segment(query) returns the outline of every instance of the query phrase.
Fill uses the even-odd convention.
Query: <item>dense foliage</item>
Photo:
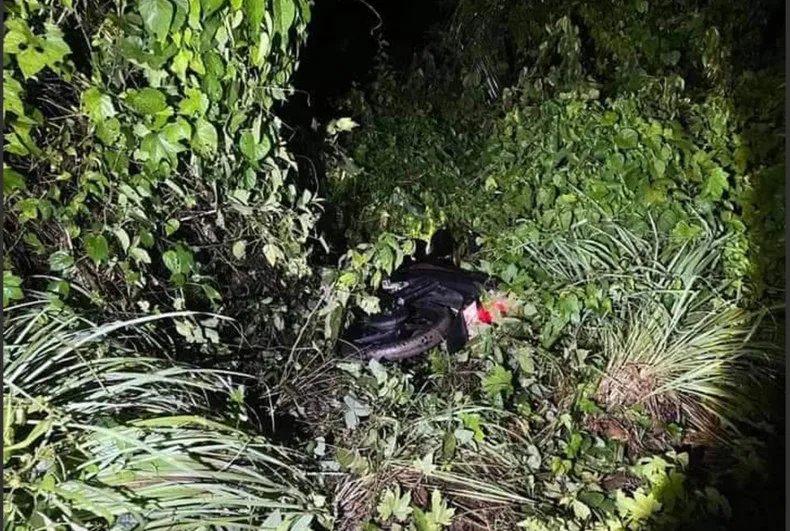
[[[4,73],[4,522],[7,529],[410,529],[720,529],[769,526],[771,498],[782,495],[769,481],[782,420],[773,405],[782,392],[779,322],[784,318],[784,64],[771,2],[618,0],[614,2],[459,0],[451,20],[430,30],[428,44],[405,70],[396,69],[382,40],[371,83],[353,89],[335,104],[336,117],[321,126],[323,159],[301,163],[278,112],[295,89],[290,85],[312,16],[307,0],[137,0],[131,2],[12,0],[5,2]],[[437,349],[416,360],[390,365],[337,358],[335,342],[351,318],[380,310],[374,289],[440,227],[477,235],[480,251],[458,250],[463,266],[495,274],[515,310],[457,354]],[[317,227],[326,200],[332,207],[322,226],[342,234],[349,248],[329,249]],[[319,268],[313,250],[319,246],[340,261]],[[325,183],[297,172],[313,164],[326,169]]]
[[[438,226],[477,233],[483,249],[466,264],[501,277],[503,286],[520,305],[519,321],[485,336],[479,350],[405,369],[406,377],[419,380],[427,404],[403,412],[374,395],[366,403],[374,413],[409,425],[439,410],[448,424],[427,431],[424,446],[376,421],[348,442],[366,461],[352,461],[350,467],[362,477],[392,481],[414,498],[422,483],[390,475],[388,448],[407,460],[442,453],[442,471],[458,474],[470,489],[453,497],[459,523],[494,508],[474,481],[486,478],[515,496],[503,504],[515,512],[503,521],[481,518],[496,528],[512,528],[521,514],[533,515],[520,523],[530,529],[577,529],[590,519],[609,529],[720,524],[700,507],[678,507],[664,480],[639,485],[639,472],[615,488],[608,479],[643,457],[669,473],[662,451],[704,447],[727,448],[704,476],[707,507],[726,519],[731,512],[715,485],[742,499],[760,479],[769,447],[756,442],[767,424],[778,420],[771,407],[778,364],[775,321],[784,286],[784,232],[783,67],[760,31],[741,22],[749,19],[765,31],[769,6],[627,1],[601,6],[584,2],[537,3],[460,1],[454,20],[405,73],[389,69],[384,47],[375,83],[352,92],[341,104],[358,124],[330,153],[330,200],[342,214],[336,219],[353,242],[378,242],[350,256],[358,279],[378,284],[378,269],[405,246],[380,244],[398,234],[426,240]],[[473,455],[454,456],[464,436],[453,426],[475,431],[460,411],[478,396],[485,411],[476,422],[525,438],[523,444],[496,445],[501,460],[513,460],[496,468],[476,436]],[[390,513],[355,507],[348,516],[384,523]],[[624,445],[628,454],[597,459],[598,447]],[[745,501],[737,510],[738,523],[757,516]],[[384,441],[385,457],[377,456],[373,441]],[[519,419],[509,424],[497,415],[513,413]],[[423,472],[421,481],[443,482]],[[465,505],[471,490],[477,505]],[[519,496],[540,505],[537,512]]]
[[[288,84],[310,15],[306,2],[276,1],[269,8],[258,2],[152,0],[118,4],[14,2],[5,4],[4,81],[6,126],[4,180],[6,263],[4,277],[9,280],[4,300],[21,298],[18,273],[25,272],[25,283],[33,283],[32,274],[54,274],[84,286],[96,302],[120,313],[218,304],[230,295],[262,297],[279,294],[284,276],[307,276],[307,240],[318,213],[316,198],[307,190],[296,190],[291,177],[296,164],[282,142],[281,124],[272,113],[273,104],[290,93]],[[269,323],[276,322],[279,303],[256,307]],[[67,297],[68,283],[51,286],[60,297]]]

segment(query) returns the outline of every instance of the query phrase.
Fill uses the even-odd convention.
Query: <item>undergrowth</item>
[[[10,529],[411,529],[730,529],[769,526],[771,499],[781,493],[770,481],[783,418],[773,405],[783,393],[781,356],[784,280],[783,56],[774,42],[773,3],[620,0],[610,3],[461,0],[407,69],[395,71],[382,41],[372,81],[333,103],[338,117],[323,125],[325,182],[307,188],[278,108],[296,89],[289,85],[312,17],[305,0],[139,0],[124,2],[14,0],[4,3],[4,74],[4,527]],[[496,275],[515,309],[460,352],[434,351],[396,365],[340,359],[336,347],[351,316],[381,310],[374,290],[440,227],[475,238],[480,250],[458,254],[463,266]],[[326,201],[334,217],[322,225],[343,234],[349,249],[330,249],[316,227]],[[319,247],[340,261],[318,270],[313,251]]]

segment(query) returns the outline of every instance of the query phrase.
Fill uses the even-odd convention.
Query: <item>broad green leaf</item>
[[[15,275],[10,271],[4,270],[3,275],[3,305],[4,307],[8,305],[10,301],[17,300],[21,300],[23,297],[23,293],[21,288],[22,280],[21,278]]]
[[[201,0],[202,16],[204,20],[209,18],[210,16],[221,8],[225,1],[226,0]]]
[[[32,37],[32,33],[24,20],[20,18],[8,17],[5,23],[5,27],[3,43],[3,52],[6,54],[17,54],[22,51]]]
[[[479,414],[473,413],[462,413],[460,417],[463,423],[466,428],[473,431],[474,435],[474,440],[478,442],[482,442],[485,436],[481,426],[481,418]]]
[[[186,78],[186,72],[193,55],[191,51],[181,48],[173,59],[170,68],[172,72],[182,79]]]
[[[11,168],[7,167],[3,167],[3,194],[6,196],[18,189],[25,189],[26,185],[24,176]]]
[[[275,27],[275,30],[281,34],[283,41],[287,41],[288,34],[295,18],[295,5],[293,0],[273,0],[273,11]]]
[[[623,149],[632,149],[638,146],[638,133],[634,130],[630,128],[625,128],[620,130],[614,138],[614,141],[617,146]]]
[[[164,111],[167,107],[166,97],[164,93],[154,88],[148,87],[138,91],[134,90],[128,91],[125,101],[132,109],[141,114],[146,115],[152,115]]]
[[[263,248],[263,252],[268,262],[271,266],[275,266],[278,261],[284,258],[282,251],[280,250],[278,246],[271,244],[265,244]]]
[[[168,123],[161,131],[161,135],[165,137],[174,147],[177,151],[181,151],[179,144],[180,141],[190,139],[191,133],[191,127],[185,119],[179,117],[175,122]]]
[[[167,159],[174,165],[177,161],[177,154],[179,150],[174,144],[169,141],[165,135],[156,133],[149,133],[143,140],[141,144],[141,150],[145,155],[145,159],[154,164],[158,164],[162,159]]]
[[[129,249],[130,243],[130,239],[128,234],[123,228],[119,228],[114,231],[114,233],[120,244],[123,251],[125,252]]]
[[[438,526],[446,527],[452,525],[452,518],[454,515],[454,509],[448,509],[446,501],[442,499],[441,493],[438,489],[434,489],[431,498],[431,511],[426,516],[429,521]]]
[[[312,528],[310,525],[314,517],[312,514],[303,514],[290,526],[289,531],[308,531]]]
[[[188,24],[190,28],[195,29],[200,29],[201,13],[201,0],[189,0],[189,7]]]
[[[178,219],[172,218],[166,221],[165,228],[165,232],[167,236],[174,234],[180,227],[180,223]]]
[[[48,262],[51,270],[56,272],[60,271],[64,271],[70,268],[74,265],[74,258],[68,253],[64,251],[57,251],[50,255]]]
[[[103,235],[94,236],[90,235],[85,238],[85,244],[87,255],[97,264],[109,258],[109,254],[108,243],[106,239]]]
[[[169,250],[162,254],[162,258],[165,265],[174,275],[181,274],[185,275],[191,271],[194,261],[192,253],[181,245],[178,245],[175,250]]]
[[[136,262],[146,264],[150,264],[151,260],[150,256],[146,250],[139,247],[135,247],[130,250],[130,255]]]
[[[710,171],[702,187],[702,196],[713,201],[718,201],[722,196],[724,191],[729,189],[728,174],[719,166]]]
[[[244,0],[243,5],[249,29],[251,35],[256,35],[260,32],[266,6],[265,0]]]
[[[82,93],[82,100],[86,111],[93,122],[98,124],[109,118],[115,116],[116,112],[111,99],[109,95],[103,94],[97,87],[92,87]]]
[[[180,263],[176,252],[172,250],[169,250],[162,254],[162,259],[164,264],[171,273],[179,273],[181,269]]]
[[[661,509],[662,505],[655,497],[652,493],[646,495],[640,487],[634,494],[633,498],[629,497],[619,490],[617,491],[616,498],[617,507],[620,514],[630,521],[642,521],[648,518]]]
[[[232,253],[236,258],[240,260],[244,258],[246,254],[246,244],[243,240],[239,240],[233,244],[232,249]]]
[[[578,519],[582,520],[586,520],[591,517],[591,512],[590,508],[581,501],[577,500],[574,500],[572,506],[574,514]]]
[[[100,122],[97,127],[96,130],[97,137],[107,146],[113,146],[116,141],[119,137],[121,133],[121,125],[119,120],[113,117],[107,120]]]
[[[23,88],[20,82],[13,78],[10,70],[6,69],[3,73],[3,107],[4,117],[6,112],[12,112],[19,117],[25,116],[23,101],[22,103]]]
[[[14,210],[19,211],[20,213],[20,221],[22,222],[33,219],[37,219],[38,215],[38,208],[39,200],[35,198],[26,198],[14,204]]]
[[[173,17],[174,11],[172,3],[168,0],[139,0],[139,10],[142,17],[145,29],[159,41],[164,41],[168,34]]]
[[[605,112],[601,118],[601,125],[608,126],[614,125],[619,120],[619,115],[614,111],[609,110]]]
[[[242,132],[240,139],[239,147],[243,155],[251,162],[256,162],[264,158],[269,153],[271,146],[268,136],[264,135],[262,138],[260,143],[256,143],[253,133],[249,129]]]
[[[412,512],[411,506],[411,493],[407,492],[401,496],[400,487],[397,483],[393,489],[386,489],[380,503],[378,504],[377,509],[379,516],[383,521],[388,521],[393,515],[397,521],[405,521]]]
[[[412,462],[412,466],[418,471],[422,474],[428,476],[432,474],[438,467],[434,464],[433,454],[433,450],[421,458],[417,458]]]
[[[200,89],[194,88],[187,88],[185,91],[186,97],[179,102],[179,113],[191,116],[202,116],[208,110],[209,104],[209,99]]]
[[[270,51],[271,39],[266,31],[261,31],[258,40],[252,48],[251,51],[251,60],[253,65],[259,67],[263,66]]]
[[[202,118],[198,118],[196,123],[195,132],[192,141],[192,145],[197,153],[205,157],[209,157],[216,152],[218,145],[218,138],[217,131],[211,123]]]
[[[43,39],[39,38],[27,42],[27,46],[17,54],[17,61],[24,77],[29,78],[35,75],[46,67],[49,67],[57,71],[59,66],[70,52],[70,48],[63,39],[63,33],[57,26],[47,23],[46,26],[46,31]]]

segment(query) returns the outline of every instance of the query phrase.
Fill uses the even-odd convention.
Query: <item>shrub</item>
[[[672,18],[657,24],[665,10],[633,2],[618,2],[613,8],[621,17],[600,16],[598,11],[570,2],[567,8],[572,16],[558,17],[563,7],[535,11],[536,18],[547,17],[545,28],[526,25],[516,41],[527,43],[517,82],[503,90],[500,104],[481,108],[482,88],[468,86],[464,93],[478,93],[478,101],[451,115],[412,96],[422,81],[422,70],[416,70],[395,85],[383,74],[366,99],[352,98],[349,102],[362,126],[351,132],[346,145],[360,167],[346,172],[348,165],[339,164],[333,200],[363,206],[352,227],[356,236],[372,239],[384,231],[424,238],[439,224],[475,229],[485,237],[493,272],[504,275],[524,259],[517,249],[530,234],[567,231],[575,223],[615,220],[642,235],[650,233],[645,216],[654,215],[660,232],[681,239],[697,238],[709,228],[730,235],[722,265],[731,280],[733,294],[751,293],[753,300],[775,293],[781,283],[783,252],[773,241],[781,241],[783,204],[767,200],[768,189],[780,194],[783,163],[780,144],[757,132],[781,128],[780,78],[773,66],[753,73],[730,64],[730,48],[737,33],[733,19],[720,20],[712,9],[699,11],[688,21]],[[472,25],[496,37],[498,12],[510,22],[519,19],[510,10],[476,9],[476,2],[461,2],[484,14],[487,25]],[[757,111],[760,105],[743,105],[758,85],[770,111]],[[465,75],[470,51],[459,46],[467,65],[454,71],[456,81]],[[451,89],[444,93],[448,107],[460,101]],[[655,52],[656,43],[667,47],[666,57]],[[707,24],[714,19],[721,24],[721,31]],[[364,101],[379,105],[374,113]],[[493,45],[491,55],[505,53]]]
[[[6,5],[4,61],[5,164],[4,169],[5,238],[7,249],[5,276],[25,288],[34,273],[53,272],[84,287],[110,311],[138,311],[141,305],[163,308],[214,304],[254,287],[253,296],[277,295],[285,290],[284,276],[306,277],[307,241],[318,212],[318,200],[309,190],[298,190],[290,179],[297,165],[284,146],[280,121],[272,114],[277,103],[285,99],[310,14],[306,1],[278,0],[274,2],[141,0],[129,3],[17,2]],[[277,304],[251,311],[270,323]],[[4,299],[20,299],[21,290],[5,291]]]

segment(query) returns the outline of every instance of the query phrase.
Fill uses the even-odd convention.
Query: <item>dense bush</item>
[[[783,204],[766,199],[782,192],[784,168],[780,141],[758,131],[779,130],[782,120],[779,70],[733,74],[724,82],[726,44],[718,38],[718,31],[698,21],[688,27],[667,21],[667,36],[654,26],[653,17],[627,6],[617,7],[628,12],[620,34],[609,27],[611,17],[600,19],[584,8],[582,23],[592,42],[585,45],[600,53],[588,54],[578,28],[566,17],[549,26],[538,47],[535,43],[515,86],[504,89],[503,104],[485,114],[473,106],[465,120],[449,121],[439,109],[410,94],[420,94],[421,70],[402,88],[393,81],[373,87],[369,100],[353,98],[362,127],[351,133],[352,156],[362,169],[355,178],[341,165],[334,198],[362,211],[352,226],[359,234],[389,231],[425,238],[436,225],[447,222],[500,238],[490,246],[502,251],[516,247],[527,231],[564,231],[577,222],[616,219],[641,234],[649,233],[648,212],[655,218],[658,230],[681,240],[701,236],[707,229],[734,234],[724,264],[735,291],[748,290],[759,298],[767,287],[778,288],[782,265]],[[638,60],[642,56],[656,57],[649,47],[658,38],[668,48],[664,63],[657,65]],[[743,107],[742,102],[757,88],[770,105]],[[502,269],[518,265],[519,257],[509,255],[498,262]],[[640,30],[636,38],[627,32]],[[405,107],[410,113],[395,113]]]
[[[5,3],[4,98],[6,164],[4,168],[6,263],[4,301],[21,298],[25,287],[36,282],[32,275],[54,274],[83,286],[108,311],[130,313],[158,309],[219,305],[230,296],[279,296],[285,291],[285,277],[307,277],[308,239],[319,210],[316,196],[293,185],[294,158],[285,148],[273,106],[289,95],[289,83],[310,14],[306,1],[279,0],[275,2],[145,0],[129,3],[20,2]],[[282,327],[281,302],[255,307],[262,321]],[[55,283],[50,289],[65,297],[69,284]]]

